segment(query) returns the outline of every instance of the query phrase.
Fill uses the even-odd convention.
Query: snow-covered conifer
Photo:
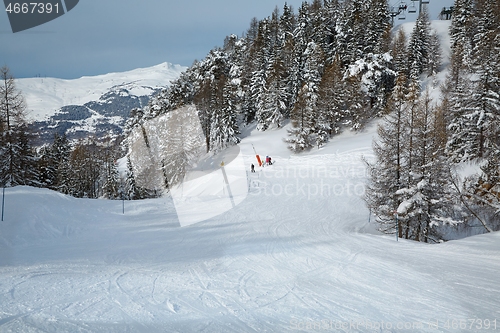
[[[413,70],[419,75],[424,73],[428,73],[431,54],[431,36],[429,16],[427,11],[423,10],[419,15],[416,21],[415,26],[410,36],[408,47],[407,46],[408,62]]]

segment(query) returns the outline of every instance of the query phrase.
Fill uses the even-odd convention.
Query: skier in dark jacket
[[[254,173],[255,171],[255,169],[254,164],[251,164],[251,172]]]

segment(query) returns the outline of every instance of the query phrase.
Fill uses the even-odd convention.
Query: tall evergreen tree
[[[435,232],[434,226],[441,225],[445,221],[452,221],[454,206],[452,188],[450,182],[450,168],[447,161],[438,144],[437,139],[434,135],[436,122],[434,120],[435,112],[427,90],[420,100],[415,115],[414,123],[415,127],[413,134],[414,139],[412,147],[411,162],[411,169],[409,169],[409,181],[406,188],[399,191],[404,194],[404,201],[399,208],[399,212],[409,228],[408,238],[424,242],[440,242],[440,235]]]
[[[399,29],[396,36],[393,40],[391,46],[391,54],[393,58],[392,62],[393,70],[397,73],[404,72],[406,77],[409,75],[408,66],[408,59],[406,49],[406,40],[407,38],[404,29]]]
[[[315,91],[306,83],[299,92],[294,108],[291,114],[291,122],[292,126],[288,131],[289,138],[285,139],[289,144],[288,148],[294,152],[300,152],[308,149],[314,146],[315,143],[312,137],[315,123],[314,120],[314,111],[308,102]]]
[[[388,52],[389,48],[390,40],[391,20],[389,12],[389,6],[386,0],[370,0],[368,3],[368,7],[366,16],[367,20],[365,27],[366,29],[364,54],[374,53],[375,54],[382,54]]]
[[[431,56],[431,38],[430,23],[427,10],[423,10],[419,15],[416,21],[415,26],[410,36],[410,39],[407,50],[408,57],[408,61],[411,67],[411,70],[420,75],[424,73],[428,73],[429,67],[429,63]]]
[[[211,137],[210,136],[212,150],[217,152],[230,146],[239,143],[240,139],[238,137],[239,131],[235,114],[235,107],[232,102],[229,87],[230,83],[226,75],[222,74],[217,80],[215,85],[216,93],[216,106],[214,109],[214,113],[211,124],[212,128],[210,133]]]
[[[325,119],[325,117],[318,117],[318,112],[323,112],[318,108],[319,96],[319,88],[324,68],[324,54],[320,47],[313,42],[310,42],[304,54],[305,60],[302,77],[304,84],[298,96],[297,101],[291,116],[292,124],[292,129],[289,130],[289,136],[292,136],[287,141],[290,143],[289,148],[294,151],[299,151],[307,149],[315,145],[321,145],[320,141],[323,141],[324,136],[318,140],[318,134],[317,119]],[[326,131],[327,128],[320,129]]]
[[[402,219],[396,227],[395,213],[404,199],[400,191],[407,185],[408,175],[408,138],[407,119],[409,112],[408,106],[405,102],[406,98],[406,76],[401,72],[396,81],[396,85],[388,105],[389,112],[383,123],[378,126],[378,134],[379,140],[374,142],[373,147],[375,155],[375,162],[368,164],[370,175],[370,182],[367,188],[366,197],[367,204],[373,214],[377,217],[377,221],[380,225],[380,230],[385,233],[399,232],[398,237],[408,239],[409,229],[408,224],[402,225]]]
[[[55,172],[55,177],[54,182],[48,187],[66,194],[71,194],[72,178],[72,172],[70,162],[71,147],[67,138],[66,135],[56,135],[52,147],[51,157],[53,156],[54,160],[53,160]]]
[[[343,72],[340,58],[337,54],[332,63],[332,64],[325,68],[325,71],[320,83],[319,92],[320,100],[319,98],[318,108],[322,113],[322,117],[321,121],[324,122],[323,129],[331,136],[339,133],[345,114],[345,106],[348,99],[345,94],[346,90],[346,85],[343,79]]]
[[[398,78],[390,105],[393,110],[379,128],[379,141],[374,144],[376,163],[369,164],[371,179],[366,196],[368,205],[377,217],[382,232],[393,233],[398,229],[398,237],[425,242],[439,242],[442,238],[436,227],[448,222],[452,222],[455,214],[455,201],[450,179],[450,167],[439,143],[439,137],[435,135],[437,131],[435,113],[428,92],[421,98],[416,108],[406,102],[405,79],[402,73]],[[408,118],[413,118],[411,128],[409,127]],[[413,143],[407,144],[411,137]],[[397,221],[394,214],[398,215]]]
[[[28,174],[33,166],[33,158],[27,137],[25,122],[25,113],[26,105],[23,97],[20,91],[16,88],[14,79],[8,67],[5,66],[0,69],[0,142],[0,185],[7,186],[25,185],[30,183],[32,176]]]
[[[18,127],[16,131],[16,150],[18,150],[17,155],[18,157],[15,162],[15,167],[18,171],[17,174],[18,182],[20,185],[39,186],[39,175],[38,170],[36,166],[36,160],[35,153],[30,143],[30,139],[27,127],[24,123],[23,125]]]
[[[110,199],[115,199],[119,198],[120,193],[119,184],[120,178],[118,170],[116,164],[109,161],[104,164],[105,178],[103,183],[103,187],[102,191],[105,198]]]
[[[500,97],[498,93],[500,86],[500,62],[499,50],[500,34],[492,6],[486,3],[477,7],[475,33],[471,45],[474,45],[470,58],[472,61],[466,70],[457,70],[454,76],[448,80],[448,92],[451,105],[450,138],[448,142],[448,152],[455,161],[471,160],[478,158],[487,158],[491,153],[495,153],[498,149],[498,138],[500,134]],[[462,57],[457,54],[452,60],[452,68],[461,67],[455,63],[461,63]]]
[[[124,193],[126,199],[131,200],[141,199],[141,195],[135,179],[135,176],[133,168],[131,161],[130,156],[127,156],[127,170],[125,184]]]
[[[280,28],[282,44],[280,56],[281,62],[285,67],[284,69],[285,99],[286,97],[284,115],[287,119],[290,115],[290,111],[295,103],[297,95],[299,89],[298,82],[300,67],[300,62],[295,56],[295,43],[294,33],[296,29],[296,18],[291,7],[285,4],[282,15],[280,19]]]
[[[356,75],[353,75],[346,78],[346,90],[345,95],[349,96],[346,102],[345,111],[343,117],[344,121],[342,122],[351,130],[358,130],[362,128],[369,119],[371,112],[368,98],[362,89],[362,77],[361,73]]]
[[[266,81],[261,103],[257,113],[258,127],[259,129],[264,130],[272,126],[280,128],[283,124],[287,106],[287,95],[285,78],[286,74],[284,65],[282,61],[279,57],[275,57],[270,63],[267,73]]]

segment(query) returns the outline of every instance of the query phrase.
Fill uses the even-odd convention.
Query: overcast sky
[[[160,0],[81,0],[75,8],[61,17],[35,28],[13,34],[5,11],[0,12],[0,66],[7,65],[15,77],[32,77],[37,75],[69,79],[112,72],[125,71],[141,67],[153,66],[163,62],[190,66],[195,59],[202,59],[213,46],[222,46],[225,36],[232,34],[240,35],[248,29],[250,21],[254,16],[260,19],[269,16],[276,5],[282,10],[285,0],[188,0],[184,1]],[[442,7],[453,5],[454,0],[430,0],[431,19],[436,19]],[[303,0],[286,0],[296,11]],[[401,1],[391,0],[390,5],[398,5]],[[415,20],[415,15],[408,14],[407,19]],[[396,24],[403,22],[396,19]],[[412,2],[407,0],[408,5]]]

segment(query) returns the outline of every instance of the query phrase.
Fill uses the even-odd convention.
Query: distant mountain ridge
[[[182,66],[163,63],[156,66],[141,68],[125,72],[113,73],[95,76],[86,76],[78,79],[68,80],[53,78],[34,78],[16,79],[16,87],[21,90],[27,102],[27,114],[31,129],[40,137],[37,143],[51,142],[55,133],[66,133],[69,139],[77,139],[92,135],[99,137],[110,133],[120,134],[130,111],[134,108],[145,106],[152,95],[164,88],[169,86],[171,81],[176,79],[187,68]]]

